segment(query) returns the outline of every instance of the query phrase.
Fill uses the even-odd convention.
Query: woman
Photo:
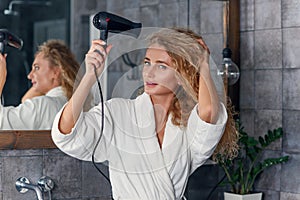
[[[186,32],[181,32],[177,30],[170,29],[157,32],[150,39],[150,43],[146,52],[143,71],[144,87],[144,93],[133,100],[129,100],[118,98],[104,102],[104,131],[101,133],[101,106],[97,106],[86,113],[82,113],[81,109],[90,88],[95,83],[94,68],[99,73],[103,72],[104,61],[112,46],[108,45],[105,52],[104,47],[105,43],[100,40],[93,41],[92,45],[86,56],[86,64],[87,70],[71,99],[59,113],[55,119],[52,130],[52,137],[57,146],[67,154],[83,160],[91,160],[93,155],[97,162],[108,161],[112,191],[114,199],[182,199],[189,175],[206,161],[212,154],[222,136],[227,118],[226,108],[220,101],[210,74],[208,59],[208,53],[197,40]]]
[[[34,129],[50,129],[52,125],[54,117],[71,96],[73,91],[73,85],[79,66],[79,65],[71,51],[62,41],[56,40],[50,40],[39,46],[37,53],[36,52],[34,61],[32,65],[32,69],[28,76],[32,83],[32,87],[25,96],[31,96],[17,107],[10,106],[6,107],[0,106],[0,130],[11,129],[31,130]],[[1,95],[6,79],[7,70],[6,67],[6,55],[0,55],[0,93]],[[32,98],[31,94],[45,94],[41,96],[37,96]]]

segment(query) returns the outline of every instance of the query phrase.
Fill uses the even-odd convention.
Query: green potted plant
[[[238,155],[232,159],[225,159],[220,156],[217,156],[217,160],[219,164],[224,171],[226,175],[226,179],[222,183],[229,184],[232,192],[225,192],[224,194],[225,200],[228,199],[234,200],[243,199],[254,199],[252,196],[259,196],[255,199],[262,199],[262,193],[254,193],[253,189],[254,183],[260,173],[261,173],[266,169],[274,165],[287,162],[289,158],[288,156],[279,156],[281,157],[263,159],[261,158],[262,154],[266,147],[283,136],[283,132],[282,128],[278,128],[273,130],[269,130],[263,137],[261,136],[257,139],[248,135],[244,130],[244,127],[242,127],[240,122],[237,122],[237,129],[240,135],[238,140],[239,150]],[[234,196],[230,198],[227,196]]]

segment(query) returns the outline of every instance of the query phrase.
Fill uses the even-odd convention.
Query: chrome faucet
[[[51,178],[46,176],[42,176],[39,180],[37,185],[33,184],[31,184],[28,178],[24,177],[22,177],[18,178],[15,184],[17,190],[21,193],[25,193],[29,190],[34,190],[36,193],[38,200],[44,200],[43,196],[43,192],[48,192],[49,196],[49,200],[51,200],[51,190],[53,189],[54,185],[54,183]]]

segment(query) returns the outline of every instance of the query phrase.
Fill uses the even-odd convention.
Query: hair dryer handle
[[[3,54],[4,54],[5,50],[5,42],[4,44],[5,40],[5,36],[1,31],[0,33],[0,53]]]
[[[100,39],[106,42],[108,37],[108,22],[106,20],[102,20],[101,23],[100,35]]]

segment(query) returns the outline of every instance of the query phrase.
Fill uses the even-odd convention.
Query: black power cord
[[[101,109],[102,109],[101,124],[101,128],[100,135],[96,144],[93,150],[92,157],[92,162],[95,167],[104,178],[111,184],[110,180],[102,171],[96,164],[95,161],[95,152],[99,144],[103,134],[104,128],[104,100],[102,91],[100,81],[99,82],[96,70],[96,67],[94,67],[94,71],[97,82],[98,88],[99,88]]]

